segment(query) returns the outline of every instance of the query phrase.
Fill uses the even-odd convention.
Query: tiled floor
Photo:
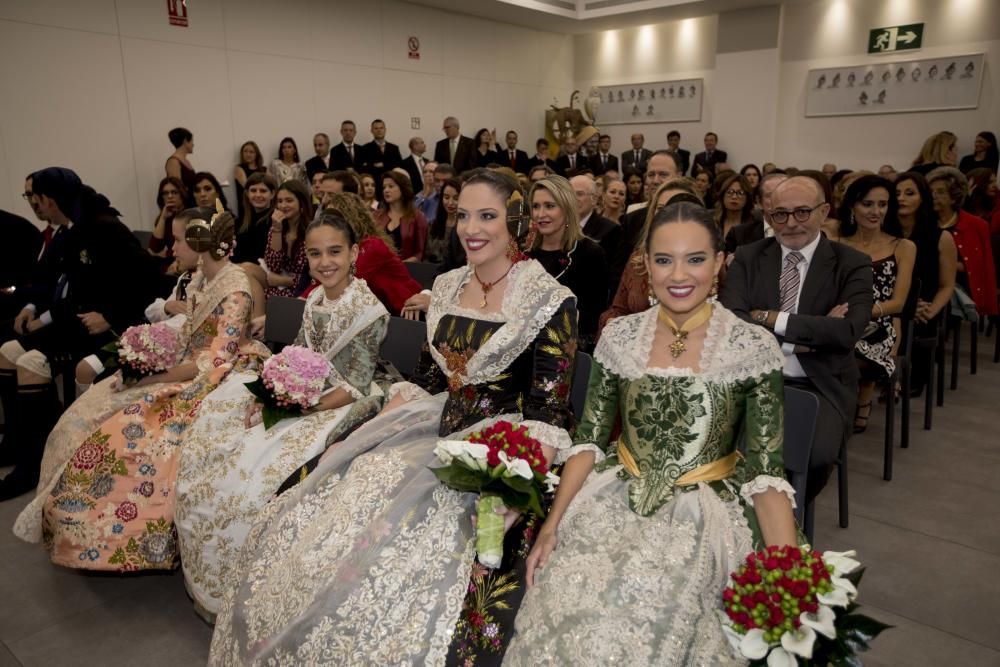
[[[915,402],[911,449],[896,449],[894,481],[882,482],[881,412],[876,410],[867,433],[852,440],[850,467],[851,517],[848,530],[838,528],[836,486],[832,481],[818,503],[816,547],[857,550],[868,568],[859,598],[869,613],[896,627],[879,637],[864,663],[873,666],[1000,666],[1000,438],[996,434],[1000,401],[1000,365],[990,364],[991,339],[982,346],[978,374],[971,377],[963,366],[958,392],[947,391],[945,408],[936,410],[934,431],[922,431],[922,401]],[[21,543],[9,532],[15,516],[27,502],[27,497],[0,504],[0,666],[119,665],[195,665],[204,664],[212,631],[192,613],[179,573],[128,577],[84,575],[50,566],[39,546]]]

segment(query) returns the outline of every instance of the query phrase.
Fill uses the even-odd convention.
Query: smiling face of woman
[[[326,224],[321,224],[309,229],[305,239],[305,251],[309,266],[310,275],[324,288],[327,296],[331,298],[342,293],[350,279],[350,267],[356,261],[359,250],[356,244],[352,246],[348,237],[343,231]]]
[[[534,191],[531,203],[531,217],[539,234],[545,237],[563,234],[566,228],[566,214],[559,206],[549,191],[543,188],[539,188]]]
[[[260,211],[269,208],[274,198],[274,192],[264,184],[257,183],[250,186],[247,190],[247,197],[252,207],[256,210]]]
[[[291,192],[287,190],[279,189],[276,198],[276,208],[283,213],[288,220],[293,220],[297,218],[301,210],[301,206],[297,197]]]
[[[855,203],[852,210],[858,228],[870,231],[878,231],[884,222],[889,207],[889,193],[885,188],[877,187],[871,190]]]
[[[511,238],[506,221],[506,206],[504,198],[486,183],[473,183],[464,187],[458,197],[457,212],[457,233],[470,263],[481,269],[484,279],[494,278],[502,272],[500,266],[509,263],[506,253]]]
[[[672,222],[658,225],[653,231],[645,260],[651,285],[656,298],[669,316],[679,325],[698,309],[707,299],[723,263],[723,254],[713,249],[711,236],[706,228],[697,222]]]
[[[215,208],[215,200],[219,198],[219,194],[212,182],[206,179],[203,179],[195,184],[193,191],[195,201],[197,206]]]

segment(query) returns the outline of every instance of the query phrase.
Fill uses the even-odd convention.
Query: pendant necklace
[[[497,279],[491,282],[485,282],[479,278],[476,268],[474,267],[473,272],[475,279],[482,289],[483,295],[483,299],[480,308],[485,310],[487,307],[487,297],[490,291],[499,283],[507,277],[515,263],[511,263],[510,267],[506,270],[504,274]]]
[[[686,350],[686,339],[688,335],[692,330],[696,329],[709,320],[713,311],[712,304],[706,301],[697,313],[692,316],[682,325],[678,327],[666,312],[662,305],[659,310],[659,318],[669,329],[675,339],[669,346],[669,348],[672,358],[676,359]]]

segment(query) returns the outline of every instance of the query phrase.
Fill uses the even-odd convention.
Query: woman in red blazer
[[[400,257],[404,261],[423,261],[424,251],[428,229],[428,224],[423,214],[415,208],[413,190],[407,174],[401,170],[394,170],[383,174],[383,205],[376,214],[376,223],[387,232],[394,243]]]

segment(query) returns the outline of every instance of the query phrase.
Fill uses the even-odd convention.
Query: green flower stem
[[[504,516],[496,513],[498,508],[503,506],[503,501],[499,496],[492,494],[482,494],[477,503],[477,546],[478,560],[483,566],[491,569],[499,567],[503,554],[504,526]]]

